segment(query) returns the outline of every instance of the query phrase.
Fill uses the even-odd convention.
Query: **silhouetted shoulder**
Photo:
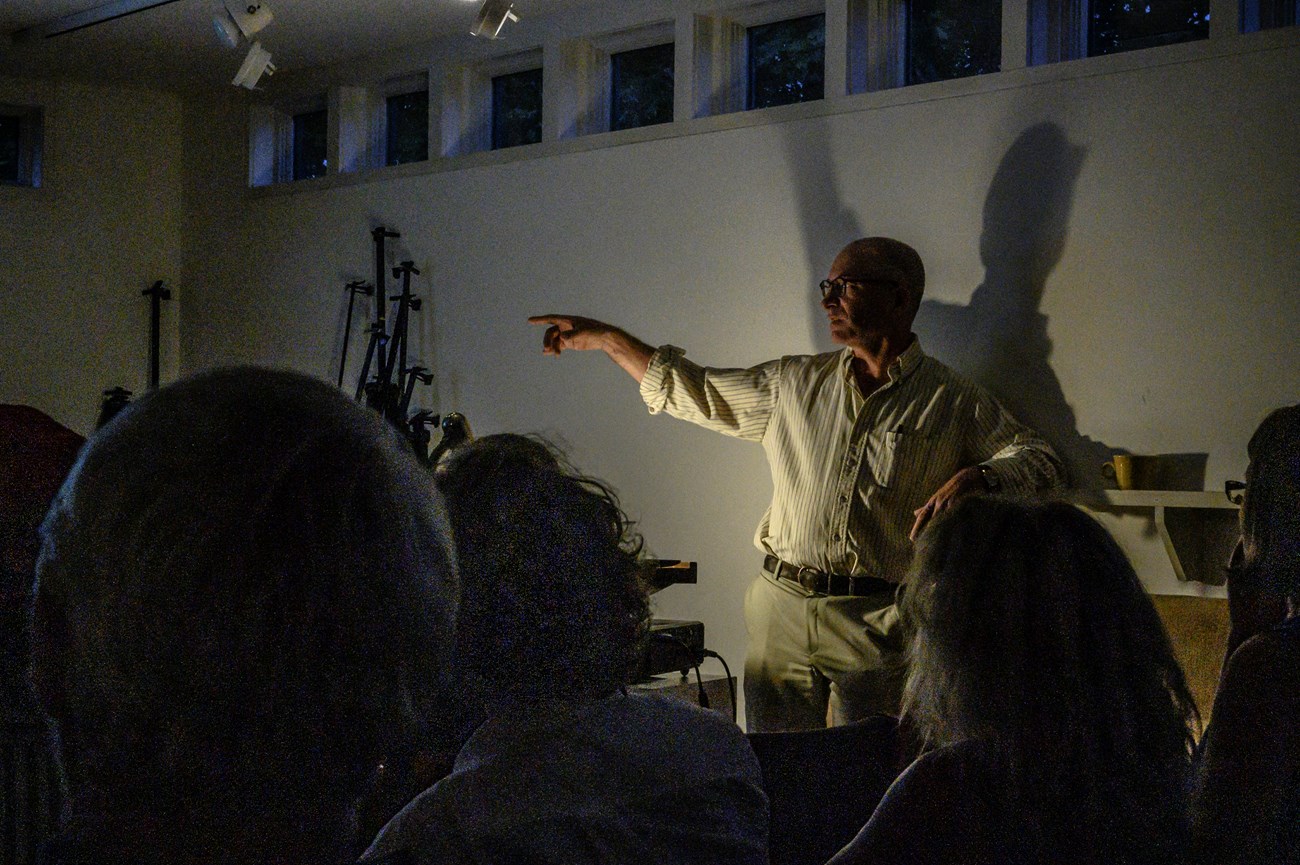
[[[1229,658],[1218,700],[1240,700],[1244,705],[1262,707],[1270,704],[1291,707],[1288,717],[1295,718],[1295,707],[1300,707],[1300,616],[1278,627],[1258,634],[1243,643]],[[1220,707],[1217,700],[1213,716],[1219,717]]]
[[[996,823],[992,797],[998,788],[981,747],[973,743],[964,743],[922,754],[890,787],[880,805],[855,839],[831,861],[830,865],[866,865],[870,863],[957,863],[985,861],[988,829]]]

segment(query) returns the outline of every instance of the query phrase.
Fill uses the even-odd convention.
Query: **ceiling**
[[[104,0],[0,0],[0,76],[66,78],[184,91],[229,87],[247,49],[231,49],[219,42],[211,20],[221,8],[221,0],[179,0],[62,35],[19,43],[11,38],[13,33],[106,4]],[[479,8],[479,0],[266,0],[275,17],[271,24],[255,37],[270,52],[278,72],[301,69],[351,60],[407,45],[467,33]],[[529,19],[589,3],[593,0],[515,0],[515,10],[522,20],[511,28],[525,27]]]

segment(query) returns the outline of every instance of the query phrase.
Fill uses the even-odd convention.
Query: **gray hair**
[[[441,680],[453,638],[457,584],[444,507],[430,479],[384,421],[322,382],[289,372],[239,367],[204,373],[144,396],[91,438],[45,520],[35,594],[35,676],[62,736],[71,784],[113,789],[176,790],[175,795],[209,797],[226,784],[231,797],[272,790],[292,796],[355,798],[381,756],[414,741],[439,720]]]
[[[447,501],[462,567],[463,586],[459,627],[459,672],[496,694],[576,700],[605,696],[628,682],[649,627],[650,611],[639,554],[641,542],[610,488],[598,480],[579,473],[544,440],[512,434],[499,434],[479,439],[453,451],[438,478]]]
[[[1095,520],[1069,504],[980,497],[963,500],[924,532],[900,608],[914,635],[904,705],[928,739],[942,745],[974,740],[985,744],[1006,780],[1005,794],[1014,802],[1033,802],[1062,826],[1122,829],[1125,821],[1177,821],[1198,721],[1195,705],[1158,615],[1122,551]],[[1039,830],[1054,832],[1050,821]]]

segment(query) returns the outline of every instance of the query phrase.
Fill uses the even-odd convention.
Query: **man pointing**
[[[578,316],[548,315],[528,319],[544,325],[543,352],[557,356],[566,350],[601,350],[640,383],[640,393],[652,414],[662,411],[722,433],[761,443],[767,455],[775,493],[754,537],[764,556],[762,571],[748,589],[745,604],[748,646],[744,686],[750,731],[817,728],[830,723],[846,723],[879,712],[897,714],[904,672],[903,639],[893,598],[912,558],[912,541],[933,515],[970,493],[1043,489],[1061,485],[1064,470],[1049,445],[1013,418],[986,391],[924,354],[911,327],[924,292],[924,267],[916,250],[897,240],[875,236],[851,242],[836,257],[820,288],[832,339],[845,348],[824,354],[788,356],[747,369],[705,368],[692,363],[676,346],[653,348],[620,328]]]

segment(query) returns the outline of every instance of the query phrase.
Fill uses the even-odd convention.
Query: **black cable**
[[[703,684],[700,665],[696,665],[694,669],[697,681],[698,693],[698,703],[702,708],[709,709],[710,705],[708,696]]]
[[[701,652],[706,657],[711,657],[720,661],[723,665],[728,686],[731,704],[733,722],[737,722],[738,709],[734,678],[733,678],[728,665],[725,660],[719,653],[706,649],[702,649]]]
[[[735,682],[728,664],[719,653],[703,648],[696,650],[674,634],[657,633],[652,635],[652,640],[658,640],[678,647],[689,655],[697,653],[702,657],[711,657],[720,661],[724,668],[730,699],[732,721],[736,722],[738,718],[738,706]],[[689,669],[693,668],[697,679],[698,699],[699,705],[706,709],[710,708],[710,702],[703,684],[700,664],[696,664],[689,668],[683,669],[681,674],[685,677],[689,675]]]

